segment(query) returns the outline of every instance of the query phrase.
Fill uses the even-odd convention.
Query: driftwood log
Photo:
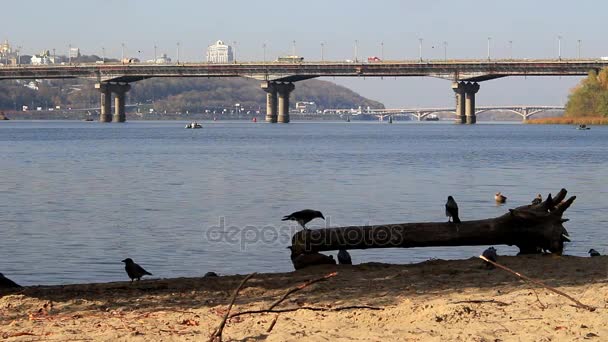
[[[481,220],[465,221],[459,223],[437,222],[392,224],[369,226],[354,226],[298,231],[292,238],[292,248],[296,254],[343,249],[364,249],[373,248],[451,246],[496,245],[516,245],[520,250],[520,254],[532,254],[547,251],[558,254],[562,253],[565,241],[569,241],[568,233],[562,224],[569,220],[561,217],[576,198],[575,195],[564,201],[567,193],[566,189],[562,189],[554,198],[549,194],[545,201],[538,204],[518,207],[499,217]]]

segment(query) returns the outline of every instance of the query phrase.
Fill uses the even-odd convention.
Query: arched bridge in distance
[[[514,105],[512,106],[482,106],[476,107],[475,112],[476,116],[482,113],[496,111],[510,112],[521,116],[523,121],[538,113],[548,111],[565,111],[565,106],[545,106],[523,105]],[[419,122],[432,114],[443,113],[451,113],[455,115],[457,112],[455,108],[446,108],[412,108],[390,109],[369,109],[364,113],[375,115],[381,118],[392,115],[394,116],[407,115],[416,118]],[[362,114],[363,112],[354,111],[353,114]],[[335,111],[346,113],[342,110],[337,110]]]
[[[96,80],[96,87],[100,92],[100,122],[122,122],[126,121],[125,112],[126,94],[130,88],[130,83],[145,79],[159,77],[246,77],[260,80],[262,88],[267,94],[266,122],[289,123],[289,99],[296,82],[317,77],[417,77],[425,76],[451,80],[451,87],[456,96],[456,123],[475,124],[477,114],[484,110],[475,106],[475,97],[483,81],[510,76],[585,76],[591,71],[597,71],[608,66],[608,60],[599,59],[493,60],[418,60],[414,61],[340,62],[325,61],[317,62],[243,62],[226,64],[196,63],[153,64],[149,63],[124,64],[120,63],[52,65],[8,65],[0,67],[0,80],[9,79],[38,79],[83,78]],[[112,116],[112,94],[114,98],[114,112]],[[533,114],[528,113],[521,115],[525,118]],[[512,109],[519,114],[520,110]]]

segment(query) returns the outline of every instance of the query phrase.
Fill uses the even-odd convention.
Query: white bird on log
[[[309,230],[305,225],[309,222],[316,218],[321,218],[325,220],[323,214],[319,211],[314,210],[310,209],[306,209],[304,210],[298,211],[291,214],[283,217],[282,221],[292,220],[297,222],[304,228],[302,229]]]
[[[452,222],[457,223],[461,223],[458,212],[459,211],[458,206],[456,202],[452,196],[448,196],[447,203],[446,201],[445,208],[446,215],[448,218],[448,222],[450,222],[450,217],[452,220]]]

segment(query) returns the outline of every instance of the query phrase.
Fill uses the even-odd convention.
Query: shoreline
[[[430,260],[419,264],[399,265],[372,263],[357,265],[320,266],[292,272],[257,274],[246,284],[237,298],[231,313],[265,308],[289,290],[305,282],[335,271],[337,275],[329,280],[317,283],[290,296],[276,309],[315,307],[323,311],[301,310],[281,313],[272,331],[266,332],[276,315],[267,313],[240,316],[229,320],[224,332],[224,339],[284,341],[305,339],[310,340],[448,340],[582,340],[592,338],[599,340],[608,335],[608,257],[542,256],[499,257],[499,263],[546,283],[597,309],[591,312],[571,306],[572,302],[541,287],[524,282],[512,275],[499,269],[486,270],[481,260],[474,258],[463,260]],[[0,293],[0,336],[17,341],[38,338],[48,340],[86,339],[107,340],[179,340],[206,339],[220,322],[232,294],[244,275],[214,277],[142,280],[138,283],[121,282],[48,286],[31,286],[12,294]],[[344,306],[374,306],[382,310],[359,309],[327,311]]]

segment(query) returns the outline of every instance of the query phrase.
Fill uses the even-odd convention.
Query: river
[[[330,226],[447,220],[443,210],[447,195],[453,195],[459,204],[462,220],[495,217],[514,207],[529,203],[537,193],[556,193],[562,186],[578,198],[565,215],[572,220],[565,224],[574,242],[566,244],[565,254],[585,256],[590,247],[608,253],[608,127],[595,127],[584,132],[570,126],[503,124],[456,125],[444,122],[423,123],[295,122],[288,125],[241,122],[203,122],[204,129],[184,130],[185,122],[129,122],[122,124],[64,121],[9,121],[0,123],[0,272],[23,285],[98,282],[127,280],[121,260],[130,256],[158,278],[199,276],[209,271],[225,274],[292,271],[287,245],[297,226],[280,221],[282,216],[307,207],[323,211]],[[460,259],[479,255],[485,246],[464,247],[358,250],[351,252],[354,263],[370,262],[413,263],[435,258]],[[493,196],[499,190],[509,198],[505,205],[496,205]],[[499,254],[516,254],[516,247],[497,246]],[[308,224],[312,229],[326,225],[321,219]],[[222,223],[227,234],[212,234]]]

